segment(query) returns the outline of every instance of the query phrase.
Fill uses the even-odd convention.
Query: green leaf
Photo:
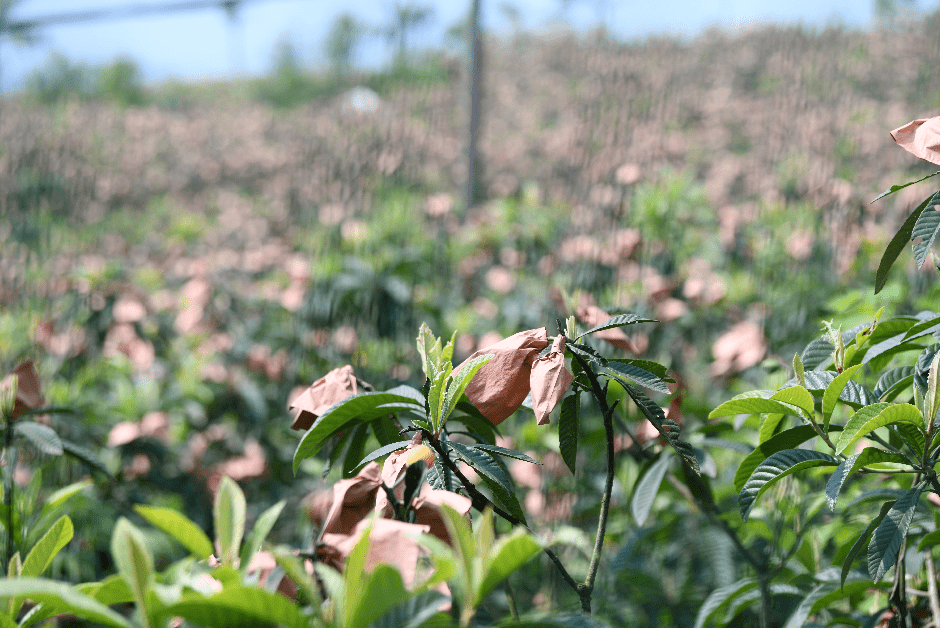
[[[346,616],[345,628],[368,628],[372,623],[386,612],[406,600],[410,596],[405,588],[400,573],[388,564],[379,564],[366,576],[366,580],[361,593],[354,602],[351,613]]]
[[[668,377],[668,368],[663,364],[653,361],[635,358],[612,358],[607,360],[608,363],[628,364],[642,369],[650,373],[664,381],[670,383],[674,383],[675,379]],[[575,374],[575,370],[573,365],[571,373]]]
[[[742,518],[746,523],[751,509],[757,498],[773,484],[784,477],[802,469],[824,466],[837,466],[840,460],[826,453],[803,449],[787,449],[773,454],[757,467],[750,476],[741,491],[738,498]]]
[[[792,361],[792,365],[794,372],[795,378],[800,385],[805,387],[805,369],[803,364],[800,358],[799,354],[795,353]]]
[[[220,553],[219,559],[223,566],[234,567],[236,558],[238,558],[242,540],[244,535],[246,519],[246,503],[244,494],[234,480],[227,476],[223,476],[220,483],[214,503],[214,522],[216,538]]]
[[[496,356],[489,354],[485,354],[476,357],[462,366],[460,370],[453,374],[447,385],[444,406],[441,419],[441,425],[446,421],[463,395],[466,388],[480,369]]]
[[[430,380],[430,385],[428,395],[428,407],[430,411],[429,419],[431,423],[432,430],[435,434],[439,432],[442,425],[442,416],[445,399],[445,387],[452,368],[451,364],[445,364],[443,369],[438,371],[434,379]]]
[[[811,590],[788,619],[783,628],[802,628],[809,617],[825,608],[829,607],[839,600],[870,590],[872,585],[867,579],[859,578],[842,585],[835,582],[825,582],[819,584]]]
[[[39,604],[54,606],[62,613],[70,613],[77,617],[115,628],[134,628],[133,624],[116,612],[65,583],[39,578],[30,578],[23,577],[12,579],[0,579],[0,598],[27,598]]]
[[[878,428],[888,425],[900,423],[906,423],[921,428],[924,423],[923,417],[918,409],[910,404],[897,404],[877,403],[861,409],[851,417],[844,428],[836,447],[836,453],[842,453],[857,441]]]
[[[816,432],[811,425],[803,425],[783,431],[761,444],[743,460],[736,471],[734,479],[735,489],[740,492],[755,469],[768,457],[782,450],[795,448],[805,442],[816,436]],[[830,425],[830,432],[842,430],[840,426]]]
[[[907,330],[902,339],[905,341],[917,339],[935,332],[940,326],[940,316],[934,315],[911,326]]]
[[[385,612],[382,616],[372,623],[370,628],[431,628],[437,626],[449,628],[453,625],[448,616],[441,613],[439,608],[450,599],[435,589],[411,597],[393,608]],[[443,620],[438,623],[427,623],[438,621]]]
[[[21,575],[25,577],[33,577],[40,576],[51,562],[54,557],[73,537],[74,529],[69,516],[62,515],[50,528],[32,548],[23,562]]]
[[[849,380],[838,399],[856,409],[862,406],[877,402],[872,393],[863,386],[853,380]],[[835,371],[805,371],[806,387],[811,393],[823,393],[838,375]],[[797,385],[796,380],[789,380],[783,388]]]
[[[458,413],[452,416],[450,420],[456,421],[462,423],[475,433],[491,444],[495,444],[498,432],[491,422],[474,406],[463,396],[458,402],[456,406]]]
[[[243,574],[246,573],[251,560],[260,549],[286,504],[286,500],[282,500],[267,509],[259,515],[241,550],[240,559],[240,568]]]
[[[881,376],[873,392],[874,396],[880,400],[887,401],[891,401],[905,388],[909,387],[913,383],[915,366],[902,366],[889,370]]]
[[[907,187],[923,181],[939,174],[939,171],[927,175],[919,179],[902,184],[893,185],[891,186],[870,202],[870,204],[898,191]]]
[[[448,445],[457,456],[473,468],[491,491],[498,504],[517,519],[525,523],[525,516],[517,497],[514,492],[512,483],[498,463],[487,452],[481,451],[453,441],[449,441]]]
[[[758,587],[759,583],[756,578],[749,577],[714,590],[705,600],[699,609],[695,621],[694,628],[704,628],[709,621],[717,614],[724,611],[734,599]]]
[[[352,427],[343,455],[343,465],[342,478],[349,478],[354,476],[356,467],[354,463],[363,458],[366,446],[370,438],[370,431],[367,424],[359,424]]]
[[[43,453],[50,455],[61,455],[63,452],[62,441],[53,429],[43,424],[27,421],[19,421],[14,426],[14,431],[27,439],[38,449]]]
[[[423,417],[425,409],[408,396],[386,392],[363,392],[348,398],[330,407],[317,419],[298,444],[293,461],[293,471],[295,475],[300,464],[303,460],[316,454],[327,439],[350,422],[365,423],[388,414],[410,410],[418,412]]]
[[[482,601],[495,587],[539,553],[542,549],[528,531],[516,528],[511,534],[502,537],[494,544],[490,551],[489,567],[483,577],[477,592],[477,599]]]
[[[574,474],[577,457],[579,430],[579,422],[581,405],[580,396],[580,390],[562,399],[559,423],[559,451],[570,471]]]
[[[940,190],[933,195],[925,208],[917,219],[911,234],[911,241],[921,238],[919,242],[913,244],[913,253],[918,268],[922,267],[931,248],[940,230],[940,212],[936,211],[936,206],[940,201]]]
[[[631,498],[631,513],[638,526],[643,526],[650,512],[651,508],[671,460],[667,455],[660,453],[658,458],[653,460],[644,470],[634,486],[633,494]]]
[[[211,596],[192,594],[166,608],[167,615],[181,617],[190,622],[209,627],[222,628],[238,626],[254,626],[274,624],[294,628],[305,628],[309,625],[307,620],[294,602],[282,595],[251,587],[233,586],[225,588]]]
[[[822,365],[827,364],[832,359],[834,347],[829,341],[827,337],[823,336],[815,339],[808,344],[801,355],[801,359],[804,368],[804,372],[811,371]],[[805,385],[800,379],[798,382]]]
[[[92,451],[68,440],[60,439],[61,445],[64,453],[71,457],[76,459],[88,466],[89,468],[102,474],[109,479],[116,480],[102,460]]]
[[[177,511],[167,508],[135,505],[134,509],[143,518],[179,542],[194,556],[200,559],[208,559],[213,553],[213,548],[210,539],[198,525]]]
[[[41,517],[52,513],[70,499],[86,488],[93,485],[92,480],[83,480],[66,486],[57,490],[48,496],[45,500],[42,507]]]
[[[369,462],[386,455],[406,448],[411,443],[411,439],[390,444],[382,447],[374,451],[369,454],[352,469],[356,470]]]
[[[924,210],[932,200],[934,196],[933,194],[916,207],[890,241],[883,255],[876,273],[875,294],[879,293],[887,283],[888,272],[908,243],[912,238],[914,227]]]
[[[848,368],[834,378],[832,382],[826,388],[823,398],[822,408],[824,425],[828,427],[831,416],[840,397],[847,384],[855,374],[863,365],[859,364]]]
[[[681,429],[678,424],[666,418],[662,408],[643,393],[618,377],[613,378],[625,389],[643,415],[654,425],[661,435],[682,458],[687,466],[697,475],[701,475],[697,455],[689,443],[680,440],[679,436]]]
[[[781,401],[756,397],[738,398],[727,401],[718,406],[708,415],[709,419],[742,414],[776,413],[800,417],[804,415],[799,407]]]
[[[611,360],[607,362],[605,368],[627,378],[637,384],[648,389],[666,394],[670,392],[669,388],[664,381],[652,373],[632,364],[624,363]]]
[[[111,546],[112,557],[120,574],[134,595],[134,599],[142,613],[146,616],[150,594],[155,579],[153,558],[146,546],[141,532],[129,521],[122,516],[117,522],[112,535]]]
[[[906,493],[892,506],[883,520],[874,531],[868,551],[868,572],[876,584],[888,569],[895,564],[902,543],[910,526],[923,486],[915,486]]]
[[[893,500],[887,502],[882,505],[880,513],[869,524],[847,553],[841,571],[840,586],[844,586],[847,577],[851,569],[852,564],[865,546],[867,545],[872,534],[875,529],[884,520],[889,510],[897,503]]]
[[[582,337],[596,332],[617,327],[639,323],[658,322],[658,320],[641,317],[635,314],[620,314],[612,317],[602,324],[588,330],[581,335]]]
[[[924,401],[925,421],[928,429],[932,426],[940,409],[940,393],[938,393],[938,370],[940,370],[940,351],[934,357],[931,363],[928,374],[928,385]]]
[[[801,386],[797,385],[779,390],[770,397],[771,400],[783,402],[796,407],[802,410],[806,418],[814,417],[815,411],[815,402],[813,396],[808,390]]]
[[[892,463],[907,464],[907,460],[903,455],[886,451],[873,447],[867,447],[862,452],[852,455],[841,461],[836,469],[827,482],[826,492],[828,505],[831,511],[834,511],[837,500],[846,479],[860,468],[872,464],[888,462]]]
[[[917,548],[919,552],[933,547],[940,544],[940,530],[936,530],[925,535],[919,542]]]
[[[765,442],[775,435],[778,427],[786,415],[779,413],[770,413],[765,415],[760,424],[758,442],[761,443]]]
[[[925,437],[922,431],[915,425],[907,423],[899,423],[894,425],[889,426],[888,430],[894,430],[899,437],[918,455],[924,451]]]
[[[471,445],[470,448],[488,452],[488,453],[495,454],[523,461],[535,464],[542,464],[525,454],[514,450],[494,445],[484,444],[477,444],[475,445]]]

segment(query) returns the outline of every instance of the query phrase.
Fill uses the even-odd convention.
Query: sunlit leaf
[[[857,365],[845,369],[843,372],[836,376],[826,389],[823,398],[822,409],[824,425],[828,426],[832,414],[843,391],[851,379],[863,365]]]
[[[940,174],[940,171],[923,176],[919,179],[905,183],[892,185],[878,196],[871,201],[870,204],[875,202],[887,196],[907,187],[928,179]]]
[[[292,628],[306,628],[309,624],[296,604],[285,596],[252,587],[233,586],[225,588],[211,596],[206,596],[191,594],[166,608],[167,615],[180,617],[191,622],[208,627],[219,628],[234,626],[254,626],[275,624]]]
[[[81,593],[66,583],[39,578],[0,579],[0,598],[27,598],[37,603],[55,606],[62,613],[69,613],[84,619],[117,628],[135,628],[132,624],[121,615],[90,597]]]
[[[668,387],[665,382],[655,375],[644,369],[634,365],[611,360],[607,362],[606,368],[617,373],[622,376],[645,388],[666,394],[670,392]]]
[[[762,494],[773,484],[784,477],[802,469],[824,466],[837,466],[840,461],[835,457],[825,453],[804,449],[788,449],[774,453],[756,468],[744,485],[738,498],[742,519],[747,522],[750,511],[758,497]]]
[[[805,417],[809,418],[813,416],[815,412],[815,402],[813,397],[806,388],[799,385],[780,389],[772,395],[770,400],[781,401],[790,405],[795,406],[803,411]]]
[[[861,409],[851,417],[845,426],[836,446],[836,453],[842,453],[857,441],[876,429],[888,425],[900,423],[906,423],[919,427],[923,426],[924,420],[919,410],[911,404],[896,404],[878,403]]]
[[[198,525],[177,511],[168,508],[154,507],[142,505],[135,505],[134,510],[151,524],[160,529],[183,545],[193,555],[200,559],[206,559],[213,555],[213,548],[210,539]]]
[[[141,532],[125,518],[121,517],[117,521],[112,535],[111,546],[111,553],[118,571],[134,594],[134,598],[140,609],[145,613],[148,605],[149,595],[155,579],[153,558],[146,546]]]
[[[238,556],[244,534],[246,521],[246,501],[243,493],[235,481],[223,475],[214,502],[214,522],[216,538],[220,553],[219,560],[225,566],[233,567]]]
[[[740,463],[734,478],[735,489],[740,492],[755,469],[766,459],[773,454],[783,450],[795,448],[805,442],[816,436],[816,432],[811,425],[802,425],[779,433],[760,445]],[[831,425],[830,432],[842,430],[840,426]]]
[[[494,544],[490,551],[491,557],[488,568],[482,579],[477,591],[477,599],[481,600],[512,573],[517,570],[540,552],[541,548],[528,531],[516,528],[511,534],[502,537]]]

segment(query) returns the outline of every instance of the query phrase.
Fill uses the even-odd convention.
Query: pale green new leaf
[[[42,507],[41,517],[52,513],[70,499],[86,488],[93,485],[92,480],[83,480],[66,486],[57,490],[48,496],[45,500]]]
[[[661,452],[658,458],[649,465],[635,484],[630,503],[632,515],[638,526],[643,526],[650,512],[654,500],[671,461],[671,457]]]
[[[746,522],[751,509],[757,498],[773,484],[784,477],[802,469],[824,466],[837,466],[840,460],[826,453],[803,449],[787,449],[773,454],[755,469],[741,491],[738,498],[742,519]]]
[[[781,401],[789,405],[794,406],[802,410],[804,418],[810,418],[814,416],[815,410],[815,402],[812,394],[802,386],[798,385],[779,390],[772,395],[770,400],[777,401]]]
[[[928,429],[936,418],[938,409],[940,409],[940,394],[938,394],[938,370],[940,370],[940,351],[934,357],[931,363],[928,374],[928,384],[923,406],[926,424]]]
[[[776,432],[777,428],[783,420],[786,415],[779,413],[768,413],[762,419],[760,425],[758,437],[758,442],[763,443],[773,437]]]
[[[868,572],[876,584],[889,568],[895,564],[902,543],[910,526],[923,486],[918,485],[911,489],[898,499],[878,526],[874,531],[868,551]]]
[[[25,577],[34,577],[42,574],[55,556],[73,537],[74,530],[72,522],[68,516],[63,515],[50,528],[34,546],[27,555],[23,562],[20,574]]]
[[[526,530],[517,528],[512,533],[499,539],[490,550],[491,558],[487,572],[485,573],[477,591],[477,599],[481,600],[512,573],[530,560],[541,551],[541,547]]]
[[[860,439],[878,428],[891,424],[906,423],[922,429],[924,422],[923,417],[918,409],[910,404],[896,404],[878,403],[869,406],[865,406],[853,415],[845,426],[836,446],[836,453],[842,453]]]
[[[435,377],[430,381],[430,385],[428,393],[428,405],[430,412],[430,419],[434,434],[439,433],[442,423],[441,418],[445,401],[445,390],[448,377],[453,366],[449,363],[444,365],[443,369],[437,372]]]
[[[863,365],[860,364],[847,368],[832,381],[826,388],[823,398],[822,409],[824,426],[828,426],[831,416],[840,397],[848,382]]]
[[[463,365],[460,370],[452,374],[447,384],[445,399],[441,417],[441,426],[444,423],[453,411],[465,390],[479,370],[495,356],[491,354],[484,354],[477,357]]]
[[[136,505],[133,509],[147,521],[179,542],[194,556],[200,559],[206,559],[213,555],[213,548],[210,539],[198,525],[177,511],[167,508]]]
[[[732,415],[745,414],[778,413],[795,416],[803,416],[803,411],[798,407],[781,401],[756,397],[736,398],[723,403],[713,410],[707,418],[712,419]]]
[[[286,504],[287,500],[282,500],[267,509],[259,515],[241,550],[240,559],[240,568],[243,574],[246,573],[251,560],[254,556],[261,548],[262,544],[267,537]]]
[[[307,628],[310,624],[293,601],[282,595],[253,587],[229,586],[211,596],[192,594],[166,608],[167,616],[177,616],[199,625],[215,628],[226,628],[234,626],[264,626],[272,624],[292,628]]]
[[[246,525],[246,501],[243,493],[235,481],[227,476],[223,476],[220,483],[214,504],[214,522],[217,542],[220,553],[219,559],[223,566],[234,567],[235,561],[238,557]]]
[[[386,564],[378,564],[366,577],[366,581],[361,593],[354,602],[351,613],[346,616],[345,628],[367,628],[386,612],[406,600],[409,595],[397,570]]]
[[[940,171],[923,176],[919,179],[902,184],[896,184],[891,186],[870,202],[872,203],[909,186],[913,185],[940,174]]]
[[[153,558],[145,544],[142,533],[126,518],[122,517],[117,520],[112,536],[111,545],[112,557],[120,574],[134,594],[134,599],[141,610],[146,615],[151,590],[155,579]]]
[[[336,598],[335,609],[342,612],[342,625],[347,627],[350,619],[354,613],[365,588],[366,580],[365,566],[371,539],[371,534],[374,527],[374,515],[371,523],[366,527],[360,539],[348,556],[343,574],[343,588],[344,594],[342,598]]]
[[[39,578],[28,578],[22,577],[13,579],[0,579],[0,598],[27,598],[39,604],[54,606],[63,613],[70,613],[77,617],[115,628],[135,628],[126,618],[90,597],[81,593],[66,583]]]

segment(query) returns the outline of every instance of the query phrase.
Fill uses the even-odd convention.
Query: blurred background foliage
[[[309,544],[331,484],[341,475],[323,459],[306,461],[296,479],[290,466],[298,435],[289,430],[288,399],[330,369],[345,363],[377,388],[420,383],[414,336],[421,321],[446,338],[457,329],[457,360],[516,330],[549,325],[587,305],[648,315],[663,322],[631,337],[639,356],[667,363],[682,387],[682,415],[698,446],[715,439],[712,482],[728,520],[739,526],[732,477],[749,434],[706,423],[707,411],[736,392],[783,383],[791,356],[820,333],[823,318],[851,325],[871,320],[880,305],[899,315],[937,307],[937,284],[903,255],[886,290],[873,297],[874,270],[887,241],[925,190],[915,186],[870,206],[878,192],[931,171],[894,146],[887,130],[940,109],[940,13],[905,18],[903,4],[878,2],[882,26],[871,31],[765,26],[733,33],[717,30],[686,40],[662,37],[620,42],[605,31],[530,33],[486,39],[479,206],[462,207],[466,72],[457,52],[410,50],[407,35],[428,17],[419,6],[405,5],[393,24],[378,34],[348,13],[336,21],[324,45],[329,68],[310,70],[287,39],[278,46],[267,76],[217,82],[146,85],[131,58],[92,68],[55,54],[18,92],[0,98],[0,372],[9,372],[24,358],[36,360],[49,403],[77,410],[50,418],[63,435],[98,452],[119,481],[99,480],[70,514],[80,532],[53,568],[70,581],[92,580],[114,571],[105,550],[113,521],[139,502],[172,506],[209,528],[209,499],[223,473],[241,482],[252,517],[282,498],[290,502],[272,537],[301,547]],[[605,574],[595,598],[600,613],[624,626],[690,625],[707,593],[742,576],[744,568],[731,546],[673,486],[666,484],[649,521],[638,527],[625,506],[641,469],[626,457],[618,471]],[[585,533],[597,519],[603,456],[585,455],[574,478],[560,462],[556,434],[519,416],[502,425],[503,436],[546,464],[536,470],[516,468],[514,475],[536,530],[555,530],[574,569],[591,551]],[[547,562],[534,561],[513,586],[528,606],[578,608]],[[21,458],[23,483],[38,470],[47,489],[89,475],[80,464],[37,456]],[[748,542],[767,544],[767,553],[802,513],[782,510],[742,528]],[[809,572],[829,565],[840,530],[820,529],[797,539]],[[379,71],[358,68],[355,53],[362,36],[385,36],[395,50],[393,63]],[[604,448],[601,421],[582,422],[585,447]],[[492,614],[505,613],[505,601],[494,595]],[[784,594],[777,617],[791,611]]]

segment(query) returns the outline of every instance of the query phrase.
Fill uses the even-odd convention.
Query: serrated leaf
[[[826,388],[823,398],[822,409],[824,425],[828,427],[829,421],[837,403],[848,383],[856,373],[863,365],[859,364],[848,368],[834,378],[832,382]]]
[[[758,497],[777,481],[799,470],[823,466],[837,466],[840,460],[826,453],[803,449],[787,449],[773,454],[757,467],[744,485],[738,498],[742,519],[746,522],[748,518],[750,511]]]
[[[940,327],[940,315],[935,315],[923,320],[908,328],[906,332],[903,336],[904,341],[912,340],[923,337],[932,333]]]
[[[889,430],[893,430],[912,450],[918,454],[924,451],[925,437],[922,431],[915,425],[907,423],[898,423],[888,427]]]
[[[857,382],[850,380],[838,398],[855,409],[877,402],[869,390]],[[805,371],[806,387],[812,393],[823,393],[838,375],[835,371]],[[794,379],[787,382],[782,388],[795,386],[798,382]]]
[[[759,584],[756,578],[748,577],[714,590],[704,601],[697,614],[693,628],[704,628],[709,621],[718,613],[724,610],[731,601],[753,589],[757,588]]]
[[[841,461],[836,469],[827,482],[826,493],[828,506],[832,512],[834,510],[837,500],[846,479],[860,468],[872,464],[888,462],[892,463],[907,464],[907,460],[903,455],[886,451],[873,447],[867,447],[861,452],[852,455]]]
[[[233,586],[224,588],[214,595],[206,596],[192,594],[166,608],[166,615],[177,616],[194,623],[206,626],[255,626],[272,624],[294,628],[303,628],[308,626],[308,622],[294,602],[282,595],[251,587]]]
[[[19,421],[14,426],[14,431],[27,439],[44,454],[51,455],[61,455],[63,452],[62,441],[53,429],[45,425],[29,421]]]
[[[39,604],[54,606],[62,613],[69,613],[81,618],[116,628],[134,628],[134,625],[118,613],[65,583],[39,578],[0,579],[0,598],[27,598]]]
[[[613,371],[627,378],[637,384],[645,388],[661,393],[668,394],[670,391],[665,382],[655,375],[646,370],[634,365],[620,362],[608,361],[606,367],[609,371]]]
[[[622,326],[640,323],[655,322],[659,322],[656,320],[642,317],[635,314],[620,314],[612,317],[600,325],[590,329],[582,334],[582,337],[595,332]]]
[[[729,400],[723,403],[709,413],[708,418],[711,419],[740,414],[752,414],[773,413],[800,417],[804,415],[798,407],[781,401],[756,397]]]
[[[871,521],[858,539],[854,543],[848,552],[842,566],[840,580],[840,586],[843,586],[851,569],[852,564],[868,543],[873,531],[884,519],[889,511],[896,502],[892,500],[883,504],[880,513]]]
[[[494,445],[484,444],[477,444],[469,446],[473,449],[477,449],[491,453],[535,464],[542,464],[525,454],[511,449]]]
[[[240,558],[240,568],[243,573],[247,573],[251,560],[260,549],[286,504],[286,500],[282,500],[266,509],[256,520],[252,530],[247,537],[241,551]]]
[[[671,460],[669,456],[660,453],[659,458],[653,461],[645,470],[634,486],[633,494],[631,498],[631,513],[638,526],[644,525]]]
[[[697,475],[701,474],[697,457],[691,445],[679,439],[680,427],[676,423],[667,419],[661,407],[643,393],[619,378],[613,377],[624,388],[642,414],[651,422],[660,434],[683,459],[691,470]]]
[[[804,369],[804,373],[817,369],[820,366],[826,364],[832,359],[834,347],[825,336],[815,339],[808,344],[801,355],[801,359]]]
[[[923,176],[919,179],[902,184],[897,184],[891,186],[870,202],[870,204],[875,202],[887,196],[907,187],[923,181],[940,174],[940,171]]]
[[[844,428],[836,446],[836,453],[842,453],[857,441],[878,428],[888,425],[900,423],[906,423],[919,427],[923,427],[923,417],[918,409],[910,404],[896,404],[878,403],[862,408],[851,417]]]
[[[571,472],[575,475],[575,467],[577,458],[580,412],[580,390],[562,399],[559,423],[559,450],[562,458]]]
[[[456,409],[459,413],[452,416],[451,420],[462,423],[475,433],[480,436],[487,442],[491,444],[495,444],[498,431],[492,423],[474,406],[464,396],[457,402]]]
[[[350,422],[364,423],[391,413],[412,410],[424,416],[424,409],[408,396],[386,392],[363,392],[348,398],[332,406],[323,413],[303,436],[296,449],[293,460],[293,470],[295,474],[303,460],[316,454],[328,438]]]
[[[39,576],[43,573],[57,553],[73,538],[74,530],[71,519],[64,515],[58,519],[32,548],[23,562],[20,575],[24,577],[34,577]]]
[[[890,370],[882,375],[876,385],[873,394],[877,399],[887,401],[892,401],[901,390],[911,385],[914,377],[914,366],[902,366]]]
[[[243,493],[235,481],[228,476],[222,476],[214,503],[214,523],[216,538],[220,554],[219,559],[223,566],[233,567],[238,556],[245,530],[246,516],[246,501]]]
[[[566,344],[566,348],[575,354],[593,361],[596,362],[602,366],[606,366],[608,362],[605,356],[604,356],[588,345],[571,342]]]
[[[804,387],[798,385],[779,390],[771,396],[770,400],[783,402],[796,407],[803,411],[804,417],[809,418],[814,416],[815,412],[815,402],[812,394]]]
[[[450,440],[447,445],[462,460],[473,468],[490,489],[495,499],[512,515],[524,523],[525,519],[524,514],[513,489],[512,482],[497,462],[490,454]]]
[[[912,242],[920,238],[919,242],[913,244],[912,250],[918,268],[922,267],[940,230],[940,212],[936,211],[936,206],[940,201],[940,190],[931,197],[915,223],[911,235]]]
[[[177,511],[167,508],[138,505],[134,505],[135,511],[151,524],[163,531],[184,546],[194,556],[200,559],[208,559],[213,553],[213,548],[210,539],[198,525]]]
[[[780,451],[794,448],[816,436],[816,432],[811,425],[802,425],[779,433],[760,445],[743,460],[736,471],[734,479],[735,489],[740,492],[755,469],[770,456]],[[842,430],[841,426],[831,425],[830,432]]]
[[[374,451],[369,454],[352,469],[356,470],[369,462],[386,455],[406,448],[411,443],[411,439],[390,444],[382,447]]]
[[[903,495],[891,508],[880,524],[874,530],[868,552],[868,571],[873,580],[876,584],[888,569],[895,564],[902,543],[910,526],[923,486],[916,486]]]
[[[607,363],[629,364],[640,368],[652,374],[666,382],[671,383],[676,381],[672,378],[668,377],[668,368],[663,364],[653,361],[635,358],[610,358]]]
[[[932,194],[915,208],[892,238],[885,250],[876,273],[875,294],[879,293],[885,286],[890,269],[900,254],[911,240],[914,227],[924,210],[935,196]]]

